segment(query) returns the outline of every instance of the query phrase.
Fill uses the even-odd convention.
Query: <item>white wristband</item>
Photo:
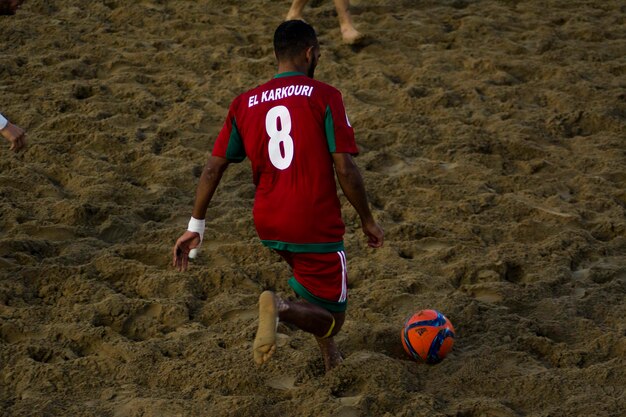
[[[205,219],[200,220],[193,217],[191,217],[189,221],[189,222],[187,230],[189,231],[198,233],[200,236],[200,240],[202,243],[205,226]]]
[[[0,130],[4,129],[7,125],[8,124],[8,120],[1,114],[0,115]]]

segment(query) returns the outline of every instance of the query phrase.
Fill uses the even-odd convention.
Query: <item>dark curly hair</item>
[[[312,26],[301,20],[290,20],[284,22],[279,25],[274,34],[274,41],[273,39],[275,53],[278,59],[289,58],[293,58],[309,47],[319,45],[315,31]]]

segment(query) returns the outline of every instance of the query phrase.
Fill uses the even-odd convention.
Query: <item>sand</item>
[[[185,274],[170,267],[172,244],[187,226],[199,173],[234,96],[274,76],[271,36],[289,7],[289,1],[131,1],[28,0],[15,17],[0,17],[0,112],[29,132],[28,150],[15,156],[2,143],[0,163],[0,416],[460,416],[626,416],[626,7],[622,1],[353,0],[353,21],[370,38],[358,47],[343,46],[332,1],[312,1],[304,17],[318,29],[323,49],[316,77],[341,89],[362,152],[358,158],[374,212],[387,232],[384,249],[368,249],[355,212],[342,196],[350,274],[350,297],[347,321],[337,339],[346,361],[325,375],[314,337],[280,324],[277,353],[263,368],[255,366],[252,356],[259,293],[268,288],[289,296],[289,271],[281,259],[260,245],[250,217],[254,192],[248,162],[230,166],[208,212],[207,231],[201,253]],[[439,309],[453,322],[457,333],[453,352],[438,366],[413,363],[402,350],[399,334],[406,317],[423,308]]]

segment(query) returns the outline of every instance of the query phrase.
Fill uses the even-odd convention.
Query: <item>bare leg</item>
[[[326,372],[335,367],[339,365],[343,360],[342,356],[337,347],[333,337],[323,338],[316,337],[319,346],[323,356]]]
[[[361,33],[356,30],[353,24],[350,12],[349,11],[349,0],[334,0],[334,2],[338,16],[342,35],[344,43],[349,44],[356,44],[361,41],[364,37]]]
[[[303,20],[303,16],[302,12],[306,4],[307,4],[308,0],[294,0],[286,17],[286,20]]]
[[[332,313],[321,307],[302,300],[291,301],[282,299],[270,291],[264,291],[259,298],[259,322],[257,332],[253,346],[254,361],[260,365],[269,360],[276,350],[276,334],[277,318],[315,336],[324,360],[326,372],[342,362],[342,358],[333,338],[340,330],[345,320],[345,313]]]
[[[274,295],[271,291],[264,291],[259,298],[259,322],[257,331],[253,346],[253,354],[255,362],[260,365],[267,361],[273,354],[276,349],[276,331],[278,316],[278,311]]]
[[[321,307],[302,300],[293,301],[279,300],[279,316],[281,321],[292,324],[305,331],[314,335],[318,343],[324,362],[326,371],[328,371],[341,363],[343,359],[337,347],[333,336],[339,332],[345,320],[345,313],[332,313]]]

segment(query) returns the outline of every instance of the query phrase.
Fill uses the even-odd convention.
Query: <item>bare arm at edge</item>
[[[214,156],[210,156],[202,172],[196,191],[195,201],[192,216],[197,219],[204,219],[210,202],[214,194],[229,163],[226,159]],[[185,231],[176,242],[173,251],[173,264],[179,271],[183,271],[187,269],[189,260],[189,251],[194,248],[198,247],[201,243],[199,234],[194,232]]]
[[[204,219],[210,202],[221,180],[222,176],[229,164],[227,160],[223,158],[211,155],[204,167],[196,190],[195,202],[192,214],[196,219]]]
[[[363,180],[359,170],[351,155],[347,153],[333,153],[332,155],[335,167],[335,171],[340,185],[346,197],[350,203],[355,209],[360,217],[363,231],[367,237],[369,246],[375,248],[382,247],[384,239],[384,232],[382,228],[374,219],[370,210]]]

